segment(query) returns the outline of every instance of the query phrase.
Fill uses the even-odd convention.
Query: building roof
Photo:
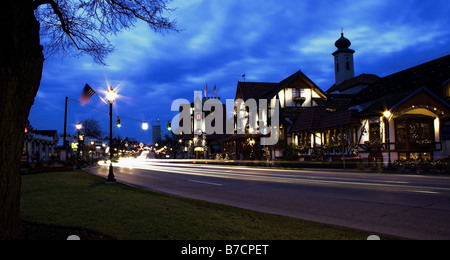
[[[331,112],[327,111],[325,107],[314,107],[304,110],[302,113],[297,119],[292,127],[290,132],[293,133],[314,130],[321,130],[335,128],[352,125],[356,125],[360,123],[358,118],[355,116],[353,111],[347,110],[335,112]]]
[[[245,102],[249,99],[253,99],[257,100],[262,99],[271,99],[291,83],[297,78],[300,77],[306,81],[313,89],[318,90],[320,94],[326,97],[326,94],[310,79],[300,70],[278,83],[256,82],[238,82],[238,92],[241,96],[236,95],[236,98],[242,98]]]
[[[45,142],[51,142],[55,143],[59,142],[60,139],[57,131],[55,130],[33,130],[27,135],[27,139],[30,140]]]
[[[317,90],[318,90],[320,94],[324,97],[326,97],[326,94],[308,77],[300,70],[299,70],[285,79],[279,83],[278,84],[278,88],[271,92],[267,93],[265,97],[268,99],[271,99],[283,89],[287,87],[290,84],[297,78],[302,78],[312,89]]]
[[[51,137],[55,137],[59,138],[57,130],[33,130],[32,133],[39,135]]]
[[[348,49],[351,45],[350,39],[349,41],[348,39],[344,37],[344,33],[341,33],[341,38],[339,39],[335,42],[335,46],[339,49]]]
[[[277,88],[278,88],[278,84],[276,83],[272,83],[252,82],[238,82],[238,92],[240,92],[240,97],[237,96],[236,98],[241,98],[245,101],[252,99],[258,100],[263,98],[266,93],[271,92]]]
[[[436,95],[426,88],[425,87],[421,87],[423,88],[420,88],[407,97],[402,100],[393,106],[388,108],[390,109],[394,109],[396,108],[419,93],[422,92],[426,93],[436,101],[446,108],[450,108],[450,104],[449,104],[440,97]]]
[[[291,133],[311,130],[316,129],[318,129],[320,125],[320,120],[327,112],[325,108],[323,107],[314,107],[306,109],[300,114],[300,115],[294,123],[291,129]]]
[[[354,97],[349,105],[350,107],[354,107],[372,102],[372,104],[364,109],[363,113],[370,113],[383,110],[390,108],[419,89],[424,87],[437,96],[441,98],[443,97],[443,85],[450,77],[450,55],[448,55],[443,57],[420,65],[385,77],[380,79],[360,92],[357,96]]]
[[[345,81],[340,84],[336,85],[337,84],[334,85],[328,90],[325,92],[328,94],[336,92],[342,92],[346,90],[348,90],[354,87],[362,85],[371,85],[378,81],[381,78],[376,75],[372,74],[361,74],[361,75]]]

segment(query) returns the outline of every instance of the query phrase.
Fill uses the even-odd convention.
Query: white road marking
[[[439,192],[428,191],[420,190],[413,190],[412,192],[420,193],[431,194],[439,194]]]
[[[223,186],[223,184],[213,183],[209,182],[205,182],[192,180],[187,180],[190,182],[198,183],[200,184],[204,184],[218,186]]]

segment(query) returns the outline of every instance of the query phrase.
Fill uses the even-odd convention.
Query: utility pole
[[[64,137],[63,146],[64,150],[68,151],[67,150],[67,146],[66,142],[67,134],[67,125],[68,109],[68,97],[66,97],[65,104],[65,112],[64,129]]]

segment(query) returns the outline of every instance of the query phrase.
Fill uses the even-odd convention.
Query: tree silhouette
[[[95,139],[101,139],[105,134],[102,130],[101,126],[98,120],[96,120],[91,118],[83,121],[81,123],[83,127],[83,131],[86,137],[94,138]]]
[[[0,191],[0,239],[11,239],[18,238],[21,233],[20,204],[20,189],[21,185],[20,166],[20,157],[25,135],[24,131],[30,111],[40,86],[45,57],[54,53],[59,52],[63,54],[76,55],[86,54],[91,56],[96,63],[105,64],[105,57],[115,49],[107,38],[122,30],[133,27],[138,21],[143,21],[156,32],[163,32],[176,30],[175,23],[167,17],[171,10],[167,5],[170,0],[2,0],[0,11],[0,29],[2,36],[0,43]]]

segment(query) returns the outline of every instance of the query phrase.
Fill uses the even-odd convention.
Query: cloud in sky
[[[278,82],[300,69],[325,91],[334,83],[333,58],[330,54],[335,51],[334,43],[340,36],[340,29],[344,28],[345,36],[352,41],[352,47],[355,51],[355,73],[374,73],[382,77],[450,53],[450,3],[446,0],[425,1],[411,0],[398,1],[376,0],[367,1],[267,0],[226,0],[175,0],[170,5],[178,9],[171,14],[178,22],[179,33],[170,32],[163,35],[152,32],[145,24],[138,23],[135,29],[122,32],[111,39],[117,50],[107,58],[108,67],[97,66],[89,57],[71,58],[47,57],[41,87],[30,116],[31,125],[39,129],[56,129],[61,132],[63,127],[64,100],[66,96],[77,99],[87,82],[97,90],[105,90],[109,84],[115,86],[120,85],[120,94],[124,97],[117,101],[116,114],[154,123],[159,117],[163,125],[174,116],[170,109],[172,101],[179,98],[192,99],[194,90],[202,90],[207,83],[211,91],[215,84],[218,88],[218,95],[225,99],[234,97],[237,83],[245,72],[248,81]],[[106,131],[109,116],[72,102],[69,107],[69,125],[90,117],[98,119]],[[123,136],[135,137],[146,142],[151,141],[151,132],[140,131],[138,122],[122,120],[123,128],[116,132]],[[89,104],[104,110],[108,108],[95,96]]]

